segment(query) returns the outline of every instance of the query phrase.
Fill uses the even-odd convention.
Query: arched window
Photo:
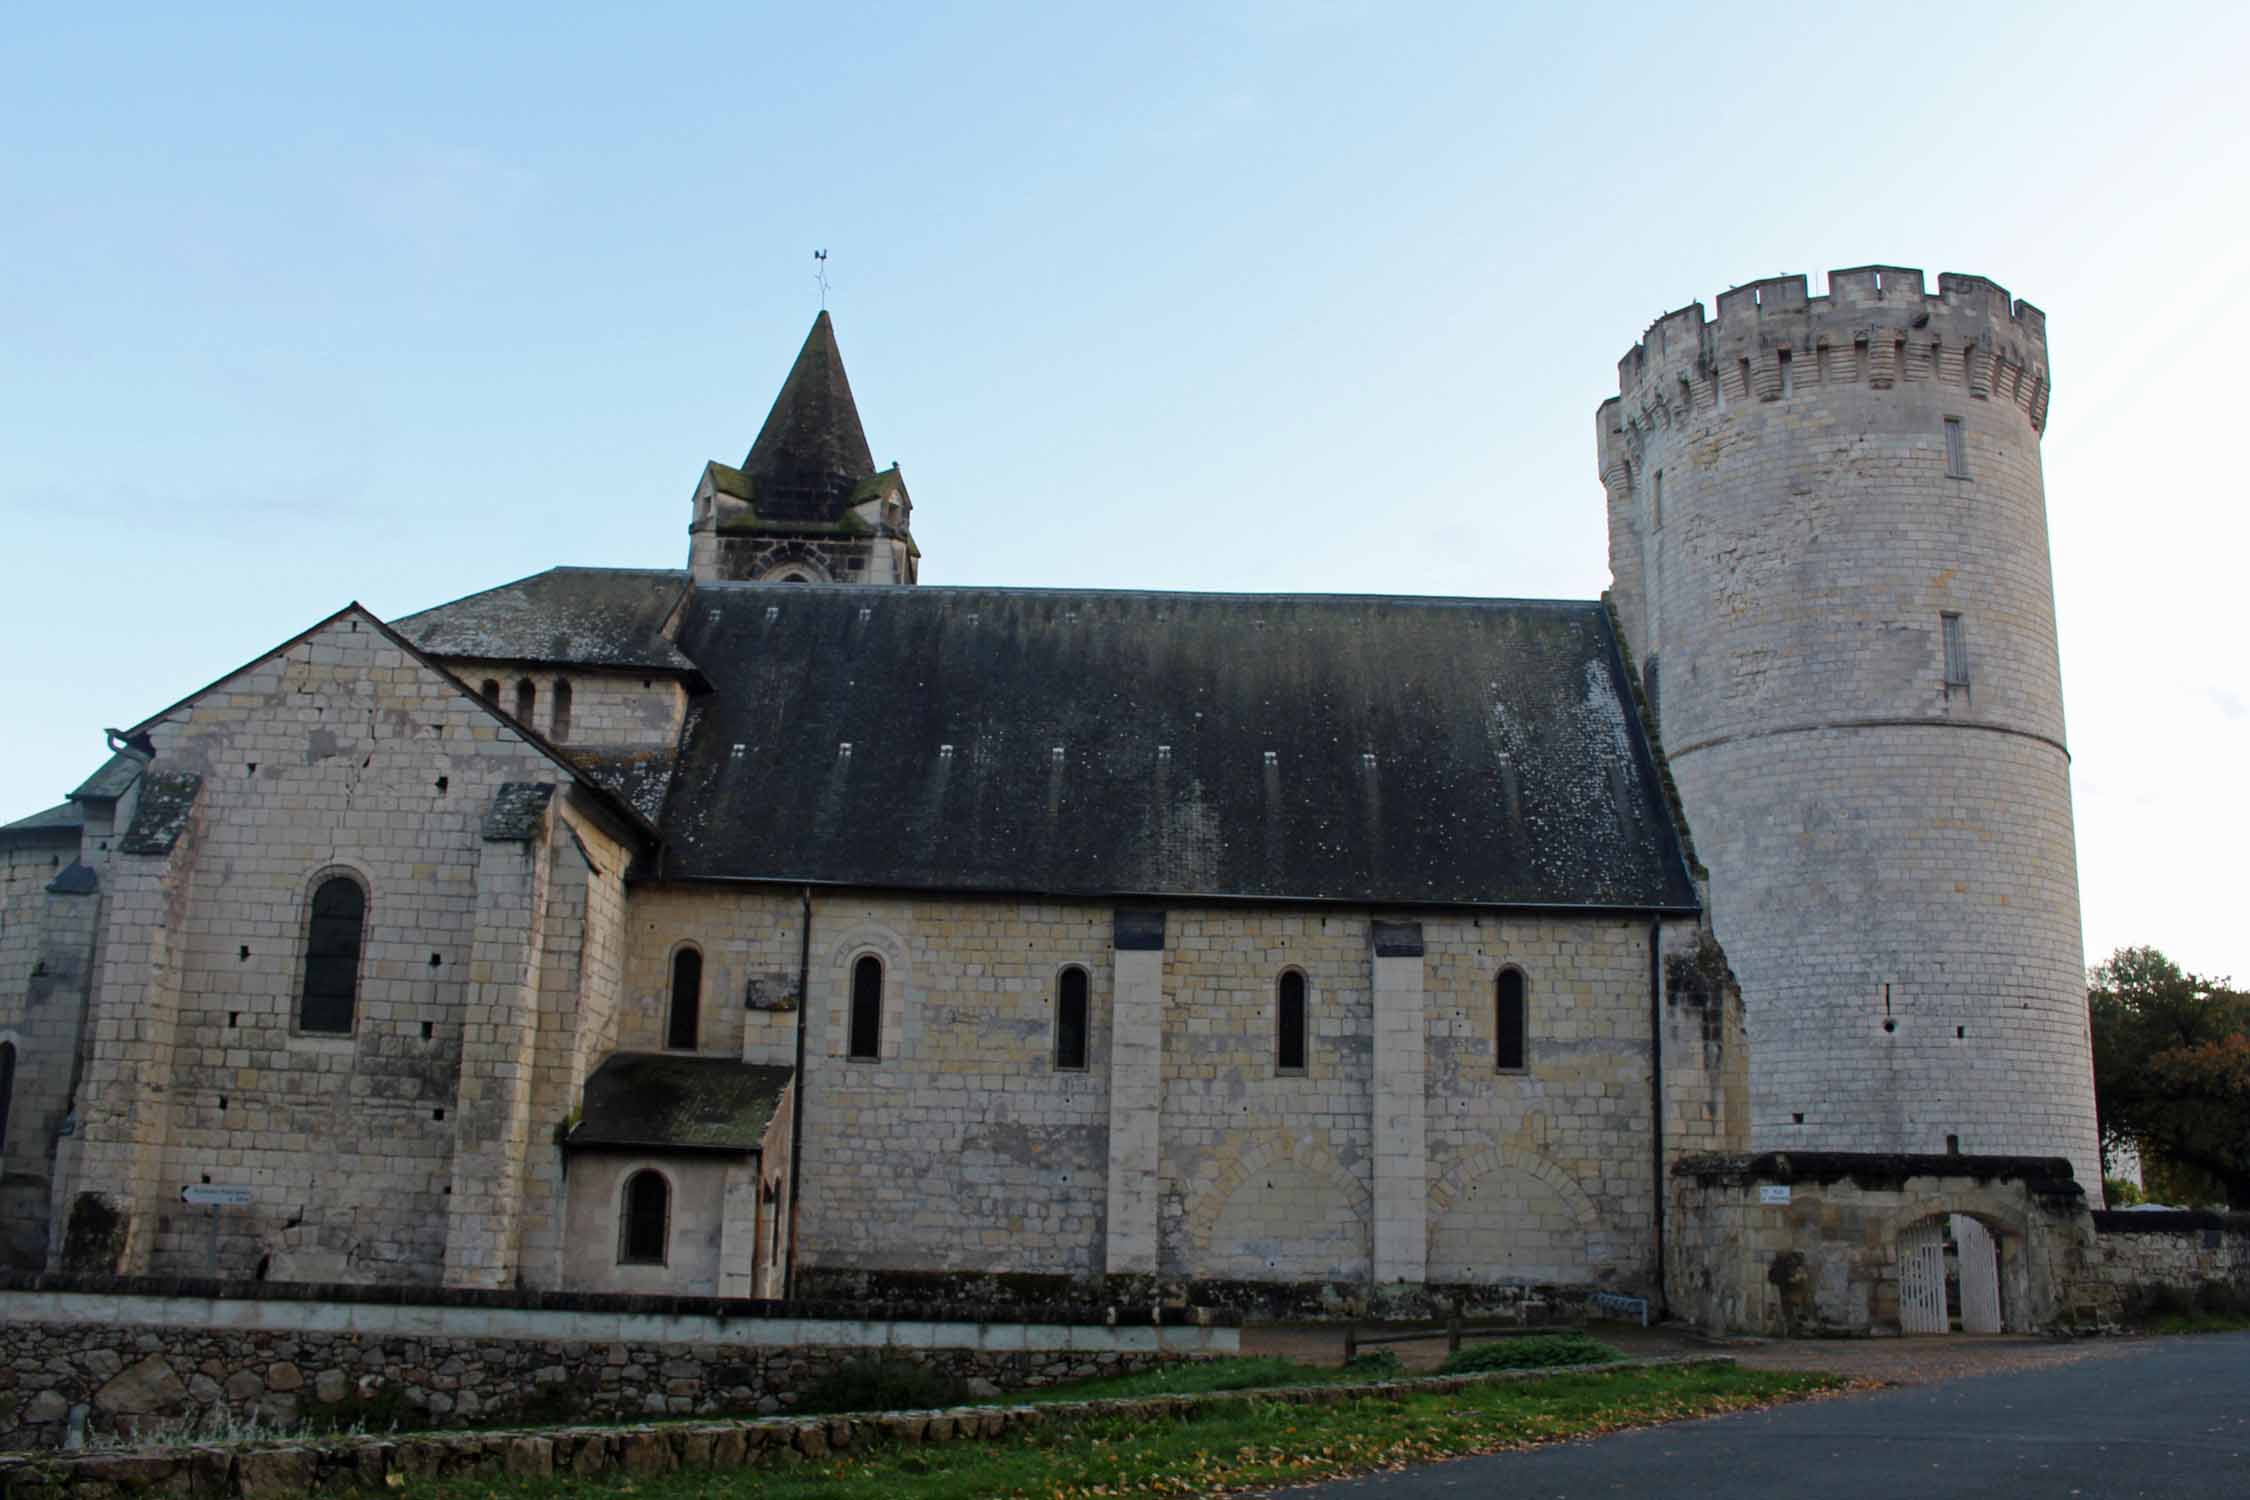
[[[364,933],[366,896],[356,879],[339,875],[324,879],[314,891],[311,903],[299,1021],[301,1031],[349,1034],[354,1026],[357,980]]]
[[[699,1046],[702,967],[700,951],[690,946],[682,946],[673,958],[671,999],[666,1046],[678,1050],[694,1050]]]
[[[500,683],[495,679],[484,679],[481,688],[481,694],[486,702],[496,707],[500,705],[501,691]]]
[[[1495,1039],[1496,1068],[1501,1071],[1521,1071],[1527,1067],[1527,1020],[1526,981],[1521,969],[1507,968],[1496,978]]]
[[[559,677],[554,680],[552,691],[552,721],[550,738],[558,742],[567,742],[571,728],[572,700],[572,689],[567,679]]]
[[[531,725],[536,709],[536,686],[529,677],[519,679],[515,687],[515,718],[527,726]]]
[[[663,1265],[667,1262],[669,1222],[670,1188],[663,1174],[653,1169],[642,1169],[627,1180],[622,1197],[619,1260],[621,1264]]]
[[[1302,1074],[1307,1068],[1307,1034],[1306,987],[1304,975],[1295,969],[1281,974],[1277,987],[1277,1047],[1276,1062],[1277,1072],[1285,1074]]]
[[[4,1153],[8,1135],[8,1123],[12,1100],[12,1092],[16,1061],[16,1046],[11,1043],[0,1043],[0,1153]]]
[[[1055,1064],[1058,1069],[1084,1071],[1088,1066],[1088,973],[1083,967],[1072,966],[1064,969],[1059,977],[1055,1029]]]
[[[880,1056],[880,1039],[883,983],[883,964],[872,954],[860,958],[854,966],[849,1024],[848,1056],[857,1060],[878,1060]]]

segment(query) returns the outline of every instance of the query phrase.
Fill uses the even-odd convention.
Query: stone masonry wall
[[[1944,276],[1934,297],[1917,271],[1872,267],[1831,274],[1827,298],[1808,298],[1802,277],[1760,281],[1722,295],[1713,321],[1696,305],[1661,319],[1620,365],[1620,396],[1602,405],[1597,430],[1619,616],[1656,701],[1664,743],[1710,882],[1710,917],[1744,984],[1751,1027],[1753,1132],[1759,1149],[1945,1151],[2068,1154],[2082,1182],[2099,1183],[2072,824],[2040,450],[2049,392],[2044,315],[1981,278]],[[1968,684],[1949,684],[1941,616],[1957,613],[1965,630]],[[1947,420],[1959,423],[1964,472],[1948,472]]]
[[[346,615],[207,690],[149,727],[161,767],[199,771],[202,868],[171,941],[170,978],[178,990],[173,1071],[160,1081],[167,1122],[154,1201],[131,1206],[154,1222],[147,1267],[201,1272],[208,1251],[206,1214],[178,1207],[180,1187],[203,1182],[251,1186],[253,1206],[220,1211],[219,1260],[226,1275],[437,1282],[443,1265],[462,1024],[476,910],[481,823],[500,783],[565,780],[559,767],[361,619]],[[322,876],[343,871],[362,881],[369,895],[354,1034],[308,1035],[296,1025],[309,899]]]
[[[542,1340],[134,1327],[103,1324],[0,1324],[0,1450],[60,1447],[74,1410],[93,1432],[126,1432],[220,1409],[284,1427],[306,1422],[414,1430],[516,1419],[540,1422],[785,1411],[806,1386],[870,1351],[867,1346],[668,1343],[644,1340]],[[1144,1369],[1177,1357],[1155,1349],[1014,1349],[902,1347],[893,1353],[963,1382],[978,1381],[984,1394]]]
[[[577,747],[675,749],[687,708],[688,692],[676,677],[572,668],[568,670],[467,657],[447,657],[444,667],[478,693],[488,681],[499,685],[498,707],[514,715],[519,683],[528,679],[534,687],[534,709],[529,727],[555,741]],[[568,723],[558,727],[556,685],[564,681],[571,687]]]
[[[2152,1289],[2163,1288],[2192,1297],[2211,1287],[2229,1288],[2236,1299],[2250,1299],[2250,1213],[2124,1212],[2094,1214],[2095,1231],[2084,1264],[2080,1300],[2109,1318],[2141,1312]]]
[[[0,849],[0,1045],[13,1048],[14,1072],[5,1118],[0,1118],[0,1266],[35,1269],[45,1263],[49,1228],[55,1145],[68,1110],[76,1056],[92,974],[96,925],[101,903],[98,889],[65,894],[47,889],[79,856],[78,842],[67,834]]]

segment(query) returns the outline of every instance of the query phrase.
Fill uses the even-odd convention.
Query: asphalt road
[[[1584,1500],[1614,1496],[1689,1496],[1728,1500],[1814,1496],[1821,1500],[1898,1497],[2250,1497],[2250,1333],[2169,1339],[2136,1353],[2038,1370],[1949,1381],[1640,1431],[1527,1452],[1468,1459],[1286,1493],[1293,1497],[1378,1497],[1382,1500],[1460,1500],[1488,1496],[1519,1500]]]

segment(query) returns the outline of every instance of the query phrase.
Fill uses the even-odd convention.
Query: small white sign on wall
[[[1788,1205],[1791,1201],[1791,1186],[1786,1184],[1779,1185],[1760,1185],[1760,1200],[1762,1205]]]

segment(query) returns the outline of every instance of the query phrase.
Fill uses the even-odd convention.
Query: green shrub
[[[2140,1186],[2126,1179],[2105,1177],[2103,1183],[2105,1201],[2110,1209],[2120,1209],[2146,1202],[2146,1195]]]
[[[1381,1380],[1392,1378],[1400,1373],[1402,1366],[1397,1353],[1387,1349],[1378,1349],[1362,1353],[1345,1362],[1341,1368],[1345,1372],[1360,1379]]]
[[[893,1357],[853,1359],[803,1389],[793,1411],[811,1414],[934,1408],[961,1404],[970,1398],[964,1383],[945,1376],[914,1360]]]
[[[1562,1334],[1503,1338],[1466,1347],[1448,1357],[1440,1368],[1440,1374],[1458,1374],[1505,1370],[1562,1367],[1602,1363],[1624,1358],[1621,1351],[1582,1334]]]
[[[2244,1289],[2226,1281],[2213,1280],[2202,1283],[2196,1294],[2195,1304],[2198,1311],[2206,1315],[2221,1318],[2239,1318],[2250,1314],[2250,1294],[2246,1294]]]
[[[2187,1317],[2194,1312],[2193,1298],[2184,1288],[2164,1283],[2149,1283],[2138,1286],[2128,1300],[2129,1311],[2137,1318]]]

